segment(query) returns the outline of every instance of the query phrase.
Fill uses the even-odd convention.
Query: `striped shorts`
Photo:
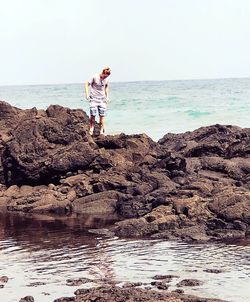
[[[90,104],[90,115],[92,116],[96,116],[98,111],[99,116],[103,116],[103,118],[106,114],[107,104],[106,99],[91,99]]]

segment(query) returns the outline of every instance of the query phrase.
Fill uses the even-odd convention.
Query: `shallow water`
[[[57,219],[46,216],[39,216],[31,217],[15,215],[6,215],[0,214],[0,276],[7,275],[9,280],[5,287],[0,289],[1,301],[8,302],[16,302],[22,297],[28,295],[34,296],[36,302],[50,302],[59,297],[66,296],[73,296],[73,292],[78,288],[91,286],[91,283],[74,287],[65,285],[68,278],[78,278],[85,277],[95,280],[100,285],[100,279],[107,278],[111,281],[121,282],[130,281],[139,281],[147,283],[151,282],[154,275],[159,274],[173,274],[181,277],[172,281],[170,290],[175,288],[175,284],[185,278],[194,278],[204,281],[204,285],[191,288],[184,288],[185,292],[205,297],[213,297],[238,302],[249,301],[250,293],[249,287],[250,265],[250,241],[245,241],[232,244],[219,243],[215,244],[190,244],[173,241],[147,240],[128,240],[98,235],[87,231],[93,222],[99,226],[104,226],[108,221],[94,220],[85,218],[81,223],[77,217],[71,218]],[[219,274],[204,272],[208,268],[214,268],[223,270]]]

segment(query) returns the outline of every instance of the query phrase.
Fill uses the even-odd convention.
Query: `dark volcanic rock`
[[[208,268],[203,270],[205,272],[218,274],[224,272],[224,270],[214,268],[210,269],[212,268]]]
[[[24,298],[20,299],[20,301],[18,302],[34,302],[35,301],[33,297],[31,296],[25,296]]]
[[[87,167],[97,155],[94,149],[90,147],[86,134],[87,118],[86,114],[80,110],[72,110],[58,106],[50,106],[46,112],[46,116],[41,116],[37,118],[36,114],[29,119],[20,119],[18,124],[15,128],[11,130],[12,139],[6,143],[2,157],[2,162],[5,175],[5,180],[8,185],[13,184],[47,184],[51,182],[57,182],[59,177],[69,171],[74,171]],[[85,124],[85,128],[81,125]]]
[[[1,276],[0,278],[0,282],[3,283],[7,283],[9,279],[7,276]]]
[[[128,288],[142,286],[142,282],[126,282],[128,283],[124,283],[122,287],[124,288]]]
[[[144,134],[132,135],[123,134],[103,137],[89,137],[88,132],[89,117],[82,110],[65,108],[57,105],[52,105],[46,110],[38,110],[34,108],[27,110],[18,109],[4,102],[0,102],[0,184],[0,206],[6,207],[10,211],[19,211],[31,213],[49,213],[69,216],[72,212],[82,214],[112,216],[113,219],[121,220],[114,225],[111,231],[120,236],[135,237],[148,236],[167,239],[180,238],[185,240],[204,241],[212,239],[225,239],[242,238],[250,233],[250,129],[244,129],[234,126],[215,125],[180,134],[167,134],[157,143]]]
[[[191,157],[210,156],[217,155],[225,158],[242,157],[248,157],[250,154],[250,129],[242,129],[239,127],[229,125],[227,126],[217,124],[217,125],[206,127],[202,127],[192,132],[188,132],[181,134],[167,134],[161,139],[159,141],[160,144],[166,146],[168,151],[176,151],[183,155],[187,157]]]
[[[222,302],[222,300],[202,298],[199,298],[194,296],[177,293],[171,293],[146,289],[132,287],[126,288],[122,288],[115,286],[107,286],[103,287],[94,288],[86,289],[78,289],[75,293],[76,297],[70,297],[62,298],[54,300],[54,302],[74,302],[97,301],[107,302],[124,301],[132,302],[135,301],[143,301],[154,302],[159,301],[174,302]]]
[[[173,275],[154,275],[156,276],[152,277],[152,279],[157,280],[165,280],[165,282],[169,282],[173,280],[173,278],[179,278],[179,276]]]
[[[80,278],[78,279],[67,279],[66,282],[67,282],[66,285],[71,286],[79,286],[86,283],[93,282],[91,279],[85,278]]]
[[[195,279],[185,279],[183,280],[178,283],[177,284],[178,287],[187,286],[199,286],[203,284],[203,282],[199,280]]]
[[[169,285],[166,284],[166,280],[165,282],[163,281],[154,281],[150,283],[152,284],[151,285],[155,286],[156,287],[161,290],[167,290],[169,286]]]

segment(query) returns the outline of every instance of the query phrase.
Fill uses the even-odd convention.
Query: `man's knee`
[[[96,107],[92,107],[91,109],[90,107],[90,114],[91,118],[93,116],[94,118],[97,114],[97,108]]]
[[[104,106],[98,106],[98,112],[100,117],[104,117],[106,114],[106,107]]]

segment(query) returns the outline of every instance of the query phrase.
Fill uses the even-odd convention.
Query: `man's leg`
[[[100,119],[99,124],[100,122],[100,135],[104,135],[104,120],[106,112],[106,107],[107,107],[105,102],[104,102],[99,106],[98,107],[98,111]]]
[[[104,116],[100,116],[100,134],[104,134]]]
[[[89,134],[92,135],[93,135],[94,131],[95,121],[95,117],[97,113],[97,106],[95,102],[93,101],[91,101],[90,106],[90,125]]]
[[[93,135],[95,122],[95,116],[91,115],[90,118],[90,127],[89,134],[92,135]]]

